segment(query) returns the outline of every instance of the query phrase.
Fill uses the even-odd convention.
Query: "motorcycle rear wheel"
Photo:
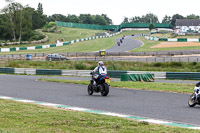
[[[190,107],[194,107],[196,104],[194,97],[193,99],[194,95],[194,92],[190,97],[188,101],[189,108]]]
[[[88,87],[88,95],[92,95],[93,93],[93,89],[91,84],[89,84]]]
[[[103,91],[101,93],[102,96],[107,96],[109,92],[109,88],[108,84],[104,83],[102,87],[104,87]]]

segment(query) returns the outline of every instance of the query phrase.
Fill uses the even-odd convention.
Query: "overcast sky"
[[[87,13],[94,15],[99,14],[99,15],[103,14],[107,14],[108,17],[112,19],[114,24],[118,25],[119,24],[123,21],[124,17],[128,17],[128,18],[136,16],[140,16],[144,15],[148,13],[152,13],[158,16],[160,22],[163,18],[166,14],[167,15],[171,16],[178,13],[184,16],[190,15],[191,14],[200,15],[200,0],[120,0],[122,1],[116,0],[15,0],[15,2],[19,2],[23,5],[27,5],[27,4],[31,7],[37,9],[38,5],[38,3],[42,3],[43,7],[44,14],[48,15],[57,14],[62,14],[66,16],[66,15],[71,14],[79,15],[80,14],[89,14]],[[5,0],[0,0],[0,9],[7,5],[6,4]]]

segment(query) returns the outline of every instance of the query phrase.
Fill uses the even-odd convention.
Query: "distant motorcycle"
[[[189,108],[190,107],[194,107],[196,105],[200,105],[200,95],[199,88],[198,86],[196,91],[194,91],[194,92],[190,97],[188,101]]]
[[[109,86],[110,80],[108,76],[103,77],[99,79],[97,79],[98,75],[96,75],[93,73],[91,73],[92,77],[91,81],[90,79],[90,84],[88,86],[88,94],[91,95],[95,92],[95,93],[99,93],[100,92],[102,96],[107,96],[109,92]]]

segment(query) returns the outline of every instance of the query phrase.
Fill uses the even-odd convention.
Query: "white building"
[[[200,19],[177,19],[176,22],[176,32],[179,33],[184,33],[192,31],[195,32],[199,32],[200,30]]]

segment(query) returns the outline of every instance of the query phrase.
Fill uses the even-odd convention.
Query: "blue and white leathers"
[[[98,66],[93,70],[94,72],[98,71],[99,75],[107,75],[107,68],[105,66],[101,65],[102,66]]]

